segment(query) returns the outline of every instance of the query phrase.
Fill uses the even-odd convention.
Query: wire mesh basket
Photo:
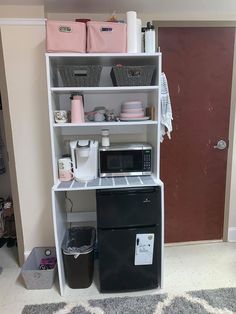
[[[102,68],[102,66],[98,65],[86,65],[82,66],[72,65],[65,65],[61,66],[58,66],[54,81],[57,86],[62,87],[95,87],[99,86],[100,79]]]
[[[154,76],[155,66],[149,65],[145,65],[143,66],[113,66],[110,74],[114,86],[146,86],[151,85]]]

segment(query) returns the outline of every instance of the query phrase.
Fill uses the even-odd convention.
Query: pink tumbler
[[[84,117],[83,98],[83,96],[81,95],[74,95],[71,101],[71,123],[83,123],[85,122]]]

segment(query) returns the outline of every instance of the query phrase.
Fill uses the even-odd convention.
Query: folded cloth
[[[1,128],[0,131],[0,175],[5,173],[6,171],[4,160],[4,145],[3,141],[1,137]]]
[[[166,76],[164,72],[162,72],[161,75],[160,79],[161,97],[161,115],[160,124],[161,122],[160,129],[161,127],[160,141],[163,142],[164,138],[164,137],[167,133],[168,138],[171,139],[170,133],[172,132],[172,122],[173,118],[171,104],[169,93],[168,84]]]

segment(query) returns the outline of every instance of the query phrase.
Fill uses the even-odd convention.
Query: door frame
[[[225,200],[224,211],[223,234],[223,241],[227,242],[236,241],[236,214],[234,214],[235,209],[236,205],[236,195],[234,196],[233,186],[236,184],[236,162],[234,167],[233,161],[236,159],[236,136],[234,135],[236,130],[236,31],[235,33],[234,55],[233,62],[232,80],[231,93],[230,114],[229,121],[229,141],[227,161],[226,176]],[[236,27],[236,21],[153,21],[154,26],[157,31],[156,35],[157,37],[157,44],[158,42],[158,27]],[[230,218],[235,220],[235,226],[231,226],[231,222]]]
[[[7,154],[8,158],[8,162],[10,178],[10,183],[13,202],[16,232],[17,241],[18,259],[18,263],[21,267],[23,264],[25,259],[24,254],[24,244],[22,224],[21,217],[20,207],[20,203],[18,191],[17,177],[16,173],[15,158],[12,134],[9,103],[8,100],[8,92],[6,78],[5,74],[4,59],[2,45],[1,30],[0,26],[0,86],[2,102],[3,117],[5,129],[6,143]]]

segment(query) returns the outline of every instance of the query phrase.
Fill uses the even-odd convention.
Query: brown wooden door
[[[161,177],[165,185],[165,242],[177,242],[218,239],[223,239],[223,229],[227,150],[218,150],[214,148],[218,140],[223,139],[228,143],[230,104],[234,44],[235,28],[191,28],[159,27],[158,32],[158,39],[163,55],[163,68],[168,80],[174,118],[173,123],[173,130],[171,142],[167,138],[161,145]]]

